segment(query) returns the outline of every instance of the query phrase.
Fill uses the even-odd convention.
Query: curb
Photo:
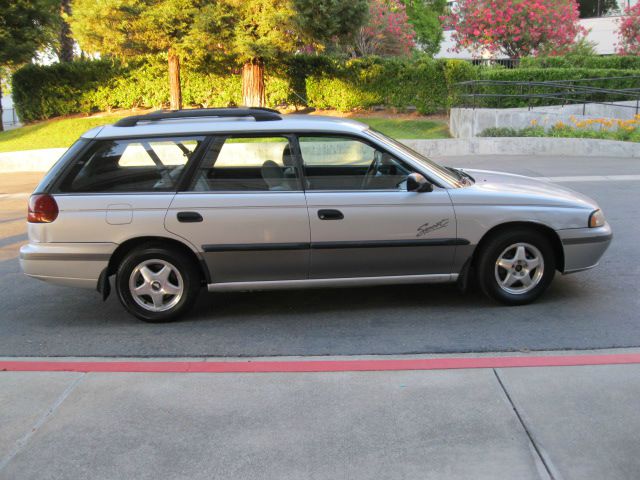
[[[406,144],[423,155],[430,157],[464,156],[471,155],[498,155],[559,156],[635,158],[640,158],[640,143],[593,139],[556,138],[536,137],[505,137],[483,138],[478,137],[474,138],[435,140],[401,140]]]
[[[441,370],[509,368],[554,367],[614,365],[640,364],[640,353],[626,354],[580,355],[526,356],[509,357],[460,357],[421,359],[391,359],[347,360],[243,361],[99,361],[0,361],[0,371],[25,372],[141,373],[286,373],[388,371],[418,371]]]
[[[610,140],[557,138],[507,137],[490,138],[447,139],[431,140],[403,140],[401,141],[420,153],[429,157],[440,157],[478,155],[534,155],[597,157],[640,158],[640,143],[614,141]],[[27,172],[47,172],[66,150],[65,148],[47,149],[0,153],[0,173]]]

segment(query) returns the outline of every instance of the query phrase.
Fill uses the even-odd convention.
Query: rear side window
[[[58,192],[63,193],[139,192],[171,191],[176,189],[179,180],[189,159],[204,140],[204,137],[180,137],[178,138],[162,138],[107,140],[97,141],[74,166],[59,186]]]
[[[218,138],[204,157],[193,181],[192,190],[197,191],[284,191],[301,190],[298,173],[292,153],[289,141],[286,137],[275,136],[255,137],[238,137]]]
[[[38,185],[34,191],[34,194],[47,192],[55,182],[62,172],[88,144],[89,140],[81,138],[72,145],[52,167]]]

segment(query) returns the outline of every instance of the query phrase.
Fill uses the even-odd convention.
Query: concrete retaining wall
[[[453,156],[478,155],[531,155],[640,158],[640,143],[590,139],[543,138],[468,138],[466,139],[419,140],[403,140],[403,142],[415,150],[429,157],[439,158]],[[47,172],[66,149],[47,149],[16,152],[0,153],[0,173],[23,172]]]
[[[640,144],[638,143],[591,139],[545,138],[516,137],[516,138],[502,137],[504,138],[478,138],[435,140],[403,140],[404,143],[426,156],[436,158],[454,156],[477,155],[526,155],[559,156],[602,157],[633,158],[640,158]]]
[[[535,121],[539,125],[549,128],[559,122],[571,124],[571,116],[579,121],[593,119],[621,119],[625,120],[633,118],[637,114],[636,106],[640,107],[634,100],[630,102],[617,102],[617,105],[607,105],[595,104],[539,107],[530,110],[526,108],[514,108],[496,109],[480,108],[476,109],[464,108],[452,108],[450,114],[450,130],[453,137],[458,138],[470,138],[478,136],[487,128],[502,127],[520,129],[528,127]],[[598,125],[591,127],[597,129]]]
[[[56,148],[54,149],[46,149],[11,152],[4,152],[0,153],[0,173],[21,172],[47,172],[51,167],[64,153],[68,149],[64,148]]]

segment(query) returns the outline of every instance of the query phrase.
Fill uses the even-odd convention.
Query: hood
[[[481,203],[492,203],[518,205],[535,205],[571,207],[594,209],[599,208],[595,201],[582,194],[557,184],[541,179],[519,175],[484,170],[462,169],[476,180],[474,185],[461,189],[467,191],[468,195],[464,195],[469,201],[469,196],[477,196],[468,194],[477,193]]]

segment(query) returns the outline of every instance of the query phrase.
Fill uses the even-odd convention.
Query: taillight
[[[57,218],[59,211],[58,206],[53,196],[46,194],[37,194],[31,196],[29,200],[28,217],[28,223],[51,223]]]

